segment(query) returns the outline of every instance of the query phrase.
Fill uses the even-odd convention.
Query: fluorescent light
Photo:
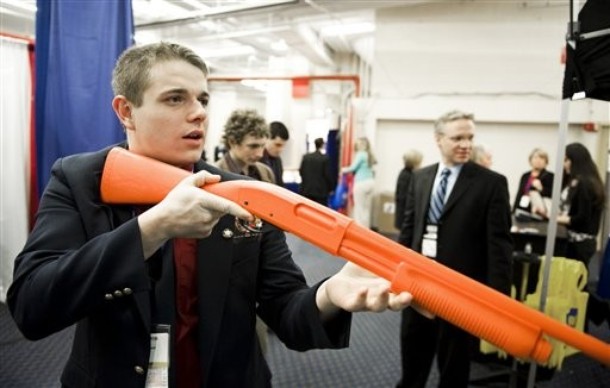
[[[375,25],[370,22],[362,22],[358,23],[342,24],[337,24],[329,26],[323,27],[321,30],[321,36],[342,36],[360,34],[369,33],[375,31]]]
[[[135,42],[142,45],[147,44],[158,42],[161,40],[160,34],[155,31],[144,30],[140,30],[135,32],[134,37]]]
[[[264,80],[257,80],[245,79],[240,81],[240,82],[243,86],[250,87],[254,89],[259,91],[266,92],[268,91],[268,81]]]
[[[255,49],[250,46],[243,45],[239,46],[235,46],[223,48],[215,50],[203,51],[199,50],[201,55],[204,60],[208,58],[215,58],[236,56],[246,56],[251,55],[255,53]]]
[[[289,48],[285,40],[283,39],[281,39],[277,41],[271,43],[271,48],[276,51],[287,51]]]
[[[7,8],[11,8],[14,10],[16,9],[28,12],[36,12],[37,9],[35,0],[3,0],[2,3],[3,6],[7,6]]]
[[[163,0],[132,0],[132,7],[134,18],[147,21],[152,20],[162,20],[166,18],[171,18],[184,17],[188,14],[187,10],[170,2]]]

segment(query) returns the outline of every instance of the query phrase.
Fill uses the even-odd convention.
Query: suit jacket
[[[413,171],[413,169],[403,168],[399,174],[396,185],[395,194],[395,216],[394,225],[399,231],[402,226],[404,219],[405,208],[406,208],[408,190],[410,183]]]
[[[224,157],[218,160],[215,164],[220,170],[227,171],[240,175],[248,176],[258,180],[270,183],[278,183],[277,178],[271,168],[267,165],[261,162],[257,162],[253,165],[248,165],[245,170],[241,170],[235,161],[233,161],[228,151],[224,156]]]
[[[444,207],[443,213],[438,223],[437,261],[457,271],[507,294],[510,293],[512,260],[512,240],[510,235],[511,219],[507,181],[505,177],[471,162],[464,164]],[[425,230],[431,193],[438,166],[435,164],[414,172],[409,190],[405,219],[399,239],[402,244],[421,253],[423,235]]]
[[[299,190],[301,194],[307,197],[320,198],[327,198],[329,194],[334,188],[333,180],[331,176],[329,157],[317,151],[304,155],[299,170],[302,181]]]
[[[280,186],[284,187],[283,174],[283,165],[281,157],[274,157],[270,155],[266,149],[265,149],[262,157],[260,162],[268,166],[272,171],[275,178],[275,183]]]
[[[171,243],[146,261],[143,257],[141,238],[134,207],[103,204],[100,198],[100,177],[108,149],[59,159],[53,166],[51,179],[42,198],[35,226],[24,248],[15,261],[14,281],[8,292],[9,308],[20,330],[28,339],[40,339],[76,323],[72,351],[61,378],[64,387],[144,387],[149,362],[151,329],[166,302],[173,308],[173,295],[160,295],[158,290],[174,291]],[[350,314],[343,313],[333,321],[321,323],[315,301],[316,288],[307,287],[302,272],[293,261],[282,231],[266,223],[259,235],[239,235],[232,216],[224,216],[209,237],[198,241],[198,307],[200,315],[198,331],[201,367],[205,387],[264,387],[270,385],[270,372],[260,350],[255,331],[255,317],[257,313],[288,347],[299,350],[314,348],[347,346]],[[244,178],[217,169],[200,160],[194,170],[205,169],[227,180]],[[233,238],[227,238],[227,229],[234,233]]]

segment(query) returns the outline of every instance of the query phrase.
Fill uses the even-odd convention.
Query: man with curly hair
[[[264,118],[254,110],[239,109],[232,112],[225,125],[223,139],[227,152],[216,164],[220,169],[243,175],[249,176],[255,179],[276,184],[276,178],[270,167],[260,161],[263,155],[265,145],[270,133],[269,128]]]

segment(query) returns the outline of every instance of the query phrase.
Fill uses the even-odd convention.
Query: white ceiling
[[[136,41],[143,42],[164,39],[177,41],[193,48],[210,63],[213,73],[232,74],[258,74],[272,72],[318,73],[325,70],[333,72],[339,68],[338,58],[348,56],[360,48],[360,56],[367,59],[371,58],[374,27],[374,7],[393,4],[397,2],[370,1],[270,0],[263,1],[243,0],[224,1],[212,0],[180,0],[176,1],[154,0],[133,0],[134,13],[136,25]],[[154,9],[153,3],[160,8]]]
[[[387,1],[337,0],[139,0],[132,0],[137,43],[145,43],[162,39],[185,44],[197,51],[210,65],[213,74],[229,74],[233,75],[250,74],[320,74],[337,72],[342,64],[353,59],[354,54],[369,64],[373,54],[374,12],[376,8],[392,6],[410,6],[424,2],[419,0]],[[0,5],[0,31],[33,35],[36,0],[1,0]]]

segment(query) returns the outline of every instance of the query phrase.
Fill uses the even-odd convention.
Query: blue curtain
[[[340,150],[339,129],[329,129],[326,141],[326,153],[329,158],[330,162],[331,175],[333,178],[333,187],[337,184],[339,173],[339,168]]]
[[[36,133],[38,177],[39,192],[41,193],[49,178],[51,165],[59,157],[79,152],[90,151],[124,140],[123,131],[111,107],[113,95],[111,87],[112,70],[119,54],[132,44],[134,26],[130,0],[96,1],[50,0],[37,0],[36,37]]]

